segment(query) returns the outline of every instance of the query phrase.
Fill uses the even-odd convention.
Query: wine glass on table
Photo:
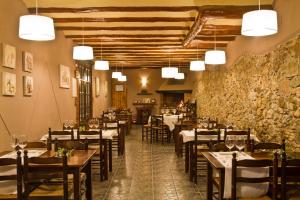
[[[21,150],[25,150],[24,149],[27,145],[27,136],[25,135],[20,135],[19,138],[19,148],[20,146]]]
[[[10,138],[10,146],[14,149],[12,150],[16,150],[17,146],[18,148],[19,142],[19,141],[17,137],[15,136],[17,135],[12,134]]]
[[[236,140],[236,144],[235,144],[237,148],[240,152],[245,148],[245,139],[241,137]]]
[[[235,146],[233,137],[228,136],[230,137],[228,137],[227,135],[225,142],[226,147],[229,149],[230,152],[233,148]]]

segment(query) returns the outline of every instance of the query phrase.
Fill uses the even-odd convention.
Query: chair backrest
[[[47,143],[36,141],[32,141],[34,142],[29,142],[27,143],[26,148],[47,148],[48,147]]]
[[[164,116],[162,115],[152,115],[151,118],[151,126],[157,126],[162,127],[164,124]]]
[[[229,130],[225,129],[224,138],[225,142],[226,140],[226,139],[229,135],[229,137],[232,136],[244,136],[246,140],[246,145],[248,150],[250,147],[250,128],[246,129],[248,130]]]
[[[194,121],[190,120],[181,120],[180,123],[180,130],[194,130],[192,129],[196,128],[196,123]]]
[[[300,177],[299,173],[300,167],[300,159],[287,159],[287,158],[285,151],[282,155],[281,170],[281,198],[282,200],[286,200],[289,199],[288,194],[287,196],[288,185],[291,184],[295,187],[299,186],[297,187],[299,188],[291,188],[291,189],[300,191],[299,190]]]
[[[70,150],[88,150],[88,146],[89,144],[87,139],[85,139],[81,141],[79,140],[68,140],[55,143],[55,151],[59,150],[58,149],[58,148],[62,148]]]
[[[16,159],[12,158],[0,158],[0,167],[2,168],[14,166],[16,167],[16,174],[4,174],[4,171],[1,171],[0,176],[0,182],[3,181],[16,181],[17,185],[17,199],[22,199],[22,193],[23,189],[22,180],[22,171],[21,156],[21,152],[19,151],[17,151],[17,155]]]
[[[28,157],[26,149],[24,153],[23,179],[25,188],[24,193],[24,200],[27,200],[34,186],[47,182],[52,178],[62,177],[63,179],[61,182],[63,186],[63,199],[66,200],[68,199],[68,169],[66,151],[63,152],[63,157]]]
[[[278,175],[277,177],[278,169],[278,157],[276,152],[274,155],[274,160],[264,159],[259,160],[251,159],[237,160],[236,157],[236,153],[233,154],[232,163],[232,185],[231,198],[232,200],[236,200],[237,198],[237,183],[267,183],[267,182],[271,183],[272,187],[272,199],[275,200],[277,197],[277,191]],[[267,176],[263,177],[244,177],[238,176],[238,175],[237,171],[238,167],[247,168],[256,168],[271,167],[272,169],[272,174],[269,173]]]
[[[211,142],[214,141],[217,143],[220,141],[220,130],[210,130],[204,131],[195,129],[195,134],[194,143],[195,151],[196,153],[198,149],[198,145],[207,145],[208,149]]]
[[[74,132],[73,128],[71,131],[64,130],[60,131],[61,130],[57,131],[52,131],[50,127],[48,133],[48,138],[49,138],[51,143],[52,143],[54,139],[60,136],[70,136],[70,139],[73,140],[74,140]]]
[[[119,130],[119,121],[116,119],[112,120],[106,119],[108,118],[103,118],[103,129],[107,130],[110,129],[115,129]]]
[[[210,141],[210,151],[215,152],[220,152],[218,151],[224,152],[229,151],[229,149],[225,144],[224,142],[214,143],[216,142]]]
[[[78,141],[84,141],[85,146],[86,145],[90,145],[95,144],[99,145],[99,150],[101,155],[103,151],[104,153],[104,143],[105,143],[103,139],[102,131],[101,129],[98,131],[79,131],[77,135],[78,135]]]
[[[251,150],[252,152],[262,150],[275,150],[280,149],[284,151],[285,151],[285,139],[284,141],[283,139],[281,144],[269,142],[260,142],[256,144],[254,140],[251,140]]]

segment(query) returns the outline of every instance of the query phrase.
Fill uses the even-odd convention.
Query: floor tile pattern
[[[174,144],[165,144],[163,145],[159,143],[149,144],[149,142],[141,142],[141,128],[137,126],[132,128],[130,135],[126,136],[126,152],[124,156],[118,156],[114,154],[113,161],[113,172],[109,174],[109,180],[107,181],[100,182],[98,177],[95,173],[93,184],[93,196],[95,200],[166,200],[189,200],[198,199],[202,200],[206,199],[205,192],[206,188],[205,179],[200,179],[198,184],[196,185],[190,182],[188,176],[184,171],[184,158],[177,158],[174,151]]]

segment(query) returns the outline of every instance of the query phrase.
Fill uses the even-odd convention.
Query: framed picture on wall
[[[16,47],[6,44],[3,43],[2,46],[2,65],[5,67],[11,68],[15,68],[16,66]]]
[[[115,85],[115,90],[116,92],[120,92],[124,91],[124,86],[122,85]]]
[[[32,72],[33,68],[33,54],[28,52],[23,52],[22,55],[22,60],[23,70],[26,72]]]
[[[60,65],[60,87],[63,88],[69,89],[70,87],[71,78],[70,73],[70,68],[66,66],[62,65]]]
[[[95,95],[96,97],[100,96],[100,81],[99,77],[96,77],[95,80]]]
[[[16,74],[11,73],[7,72],[3,72],[2,75],[2,94],[6,96],[14,96],[16,93]]]
[[[33,90],[33,77],[31,76],[23,76],[23,95],[26,96],[32,96]]]

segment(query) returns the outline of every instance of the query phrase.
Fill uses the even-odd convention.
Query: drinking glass
[[[227,137],[225,141],[225,144],[230,151],[232,150],[235,144],[234,145],[234,141],[232,137]]]
[[[245,140],[243,138],[239,138],[237,139],[235,144],[239,151],[242,151],[245,147]]]
[[[69,128],[69,120],[66,120],[64,123],[64,128],[67,129]]]
[[[93,122],[93,120],[91,118],[88,122],[88,125],[90,129],[92,129],[94,125]]]
[[[72,130],[73,129],[75,125],[74,121],[70,120],[69,122],[69,126]]]
[[[20,135],[19,138],[19,145],[22,150],[27,146],[27,136],[25,135]]]
[[[19,144],[19,141],[17,137],[15,137],[17,136],[13,134],[12,136],[11,134],[10,142],[10,146],[14,149],[12,150],[16,150],[16,148]]]

